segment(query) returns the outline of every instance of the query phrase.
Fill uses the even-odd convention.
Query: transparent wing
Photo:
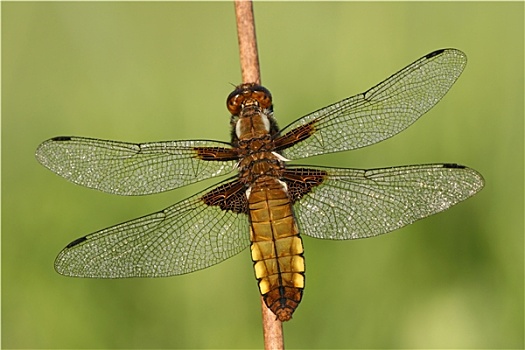
[[[69,276],[101,278],[150,277],[162,277],[183,274],[205,268],[218,263],[240,252],[249,246],[249,227],[247,214],[222,209],[218,206],[209,206],[201,199],[207,190],[161,211],[102,230],[76,240],[69,244],[56,258],[55,268],[58,273]]]
[[[295,214],[298,219],[301,232],[309,236],[326,239],[353,239],[371,237],[389,232],[446,209],[474,195],[484,187],[484,181],[481,175],[473,169],[454,164],[429,164],[366,170],[313,167],[308,166],[309,169],[318,169],[328,173],[321,185],[315,187],[294,205]]]
[[[303,117],[292,123],[281,131],[281,135],[288,135],[287,140],[294,140],[295,135],[311,135],[281,152],[286,158],[295,159],[365,147],[393,136],[409,126],[430,109],[442,98],[462,73],[467,61],[465,54],[457,49],[443,49],[431,53],[419,59],[371,89],[365,92],[338,102]]]
[[[41,143],[36,152],[36,157],[39,162],[50,170],[74,183],[106,192],[121,195],[141,195],[162,192],[183,186],[209,178],[229,173],[234,169],[236,160],[214,161],[205,161],[200,158],[199,150],[209,150],[217,153],[221,152],[228,153],[232,150],[228,144],[214,141],[178,141],[156,142],[139,144],[77,137],[57,137]]]

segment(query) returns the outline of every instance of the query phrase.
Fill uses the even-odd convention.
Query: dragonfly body
[[[428,164],[365,170],[291,165],[290,160],[363,147],[388,138],[405,129],[438,102],[460,75],[467,60],[461,51],[445,48],[428,54],[364,93],[343,100],[305,116],[280,131],[273,115],[272,96],[268,90],[256,84],[241,84],[228,96],[227,107],[231,114],[231,142],[190,140],[138,144],[73,137],[57,137],[42,143],[37,150],[37,159],[49,169],[75,183],[107,192],[124,195],[139,195],[161,192],[237,170],[237,174],[221,183],[161,211],[102,230],[73,241],[56,257],[55,268],[59,273],[70,276],[111,278],[172,276],[202,269],[227,259],[250,246],[256,279],[265,303],[281,321],[289,320],[301,300],[305,282],[304,248],[300,234],[323,239],[352,239],[369,237],[389,232],[425,217],[444,210],[478,192],[484,185],[483,178],[476,171],[458,164]]]
[[[242,84],[228,98],[227,105],[231,113],[235,132],[232,136],[232,144],[237,145],[244,154],[239,163],[239,181],[243,182],[246,189],[250,226],[251,254],[260,291],[266,304],[281,321],[289,320],[301,299],[304,286],[304,273],[305,269],[302,240],[299,235],[299,229],[293,214],[292,201],[288,193],[288,186],[284,179],[285,159],[278,153],[274,151],[278,133],[277,124],[273,117],[273,108],[269,91],[254,84]]]
[[[268,178],[255,181],[248,195],[250,226],[251,254],[260,291],[268,307],[282,320],[289,320],[301,299],[304,286],[304,273],[305,269],[303,253],[303,246],[298,227],[293,215],[292,205],[286,190],[286,186],[275,178]]]

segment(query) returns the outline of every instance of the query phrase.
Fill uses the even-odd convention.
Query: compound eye
[[[259,90],[253,91],[253,98],[257,100],[261,108],[266,109],[270,108],[272,105],[272,99],[271,95],[268,90],[264,89],[265,88],[259,87],[263,89]]]
[[[244,101],[244,96],[241,94],[232,94],[228,97],[227,102],[227,107],[229,111],[232,115],[237,115],[239,114],[241,110],[242,104]]]

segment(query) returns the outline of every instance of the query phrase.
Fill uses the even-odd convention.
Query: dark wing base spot
[[[280,151],[290,147],[308,138],[316,131],[315,126],[318,120],[313,120],[306,124],[300,126],[292,130],[284,135],[279,137],[275,139],[274,143],[275,151]]]
[[[220,186],[210,191],[200,198],[204,203],[210,206],[219,206],[222,210],[231,211],[235,213],[248,213],[248,207],[244,184],[237,180]]]
[[[298,168],[293,169],[284,169],[283,178],[288,187],[288,192],[293,204],[310,192],[315,187],[321,185],[327,176],[327,172],[318,169]]]

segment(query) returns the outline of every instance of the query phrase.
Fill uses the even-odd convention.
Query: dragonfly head
[[[249,106],[256,106],[263,110],[272,110],[272,97],[270,92],[265,88],[254,83],[243,83],[245,84],[238,85],[232,93],[231,92],[227,99],[227,107],[232,115],[239,115],[242,109]]]

